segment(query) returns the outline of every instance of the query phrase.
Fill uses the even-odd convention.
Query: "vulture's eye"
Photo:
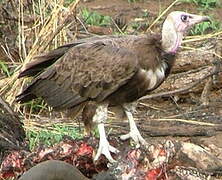
[[[182,22],[186,22],[188,20],[188,16],[186,15],[182,15],[181,18]]]

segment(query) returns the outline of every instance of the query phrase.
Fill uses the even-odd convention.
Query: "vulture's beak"
[[[189,25],[190,27],[198,23],[206,21],[210,21],[210,18],[207,16],[202,16],[193,14],[189,14],[189,20],[190,18]]]

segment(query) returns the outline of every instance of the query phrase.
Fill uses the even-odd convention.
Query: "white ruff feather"
[[[149,85],[148,90],[153,89],[157,84],[158,82],[158,85],[160,81],[161,82],[165,77],[165,73],[167,66],[165,62],[162,62],[156,69],[154,72],[152,69],[148,70],[142,69],[142,73],[145,73],[146,77],[148,78],[150,82]]]

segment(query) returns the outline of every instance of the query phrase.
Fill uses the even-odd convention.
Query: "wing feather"
[[[54,67],[56,72],[56,76],[52,79],[62,86],[72,90],[72,92],[78,92],[81,97],[92,99],[99,101],[103,100],[128,81],[135,73],[138,69],[138,61],[136,56],[130,51],[124,48],[117,47],[112,44],[106,44],[102,42],[93,43],[85,44],[81,46],[75,47],[68,52],[61,60],[56,63]],[[70,82],[67,87],[67,82],[68,81]],[[66,81],[63,80],[66,79]]]
[[[18,101],[22,101],[22,99],[27,93],[28,97],[25,100],[35,97],[41,97],[51,106],[57,109],[61,109],[72,108],[87,100],[94,100],[99,102],[104,100],[111,94],[128,81],[138,70],[138,60],[136,55],[128,49],[120,47],[111,41],[100,41],[98,40],[94,42],[84,43],[73,47],[50,67],[37,77],[17,98]]]

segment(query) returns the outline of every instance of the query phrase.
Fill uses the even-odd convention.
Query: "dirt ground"
[[[102,14],[107,15],[113,17],[119,14],[124,14],[124,15],[129,21],[133,19],[134,18],[138,18],[138,17],[144,10],[148,11],[150,15],[149,18],[156,17],[166,8],[172,3],[175,1],[169,0],[161,0],[157,1],[149,0],[141,0],[129,3],[127,0],[114,0],[110,1],[96,0],[86,0],[85,2],[81,4],[84,7],[86,7],[94,11],[96,11]],[[195,13],[199,12],[198,8],[195,4],[185,3],[177,3],[171,10],[186,11],[191,13]],[[222,12],[220,7],[218,7],[214,9],[209,11],[208,13],[212,14],[215,18],[221,21],[222,19],[221,14],[222,16]],[[149,21],[151,20],[153,19],[149,19]]]

